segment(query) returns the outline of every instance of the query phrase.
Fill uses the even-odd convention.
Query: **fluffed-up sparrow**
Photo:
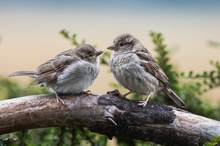
[[[168,78],[162,70],[158,65],[150,53],[142,44],[139,40],[130,34],[127,33],[117,36],[113,42],[113,45],[108,47],[109,50],[115,50],[111,56],[110,63],[110,68],[114,75],[117,81],[124,87],[128,89],[132,92],[138,93],[139,94],[148,96],[145,101],[140,102],[139,105],[146,105],[150,96],[157,91],[161,90],[166,94],[180,107],[185,107],[185,104],[172,90],[169,85]]]
[[[58,102],[64,103],[58,95],[59,94],[78,94],[82,92],[90,86],[96,78],[99,72],[99,60],[98,56],[102,53],[102,51],[98,51],[90,45],[86,44],[85,45],[81,45],[73,49],[68,50],[60,53],[53,58],[42,64],[38,67],[36,71],[18,71],[9,75],[12,76],[29,76],[35,78],[34,84],[37,84],[41,86],[46,86],[50,88],[54,92]]]

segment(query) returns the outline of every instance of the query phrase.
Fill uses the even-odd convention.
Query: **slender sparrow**
[[[169,96],[177,105],[181,107],[185,107],[185,103],[175,94],[169,86],[168,78],[162,70],[158,65],[150,53],[142,44],[139,40],[130,34],[125,33],[116,37],[113,43],[113,45],[108,47],[109,50],[114,50],[114,52],[111,56],[110,63],[110,68],[118,82],[124,87],[128,89],[133,92],[143,95],[147,95],[148,96],[145,101],[142,101],[138,104],[145,106],[148,101],[150,96],[157,91],[161,90]]]
[[[58,55],[44,63],[39,66],[36,71],[20,71],[10,74],[10,76],[29,76],[35,78],[34,84],[37,84],[41,86],[48,86],[54,92],[58,102],[64,103],[58,95],[59,93],[62,94],[66,94],[70,93],[74,94],[78,94],[89,87],[93,82],[96,78],[99,72],[99,60],[98,56],[103,52],[101,51],[97,51],[90,45],[81,45],[74,49],[72,49],[59,53]]]

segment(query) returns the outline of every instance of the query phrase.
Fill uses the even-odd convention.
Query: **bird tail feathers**
[[[8,76],[10,77],[15,76],[28,76],[33,78],[37,78],[38,76],[36,71],[18,71],[16,72],[12,73]]]
[[[166,95],[168,95],[170,99],[172,99],[174,103],[176,103],[179,107],[184,108],[186,107],[185,103],[182,101],[183,100],[179,98],[181,97],[177,97],[179,96],[173,91],[169,88],[167,89],[165,89],[164,92],[168,94]]]

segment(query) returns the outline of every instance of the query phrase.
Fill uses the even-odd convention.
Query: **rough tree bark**
[[[89,94],[73,95],[62,95],[65,105],[59,104],[51,94],[43,95],[35,95],[0,101],[0,134],[3,134],[26,129],[40,128],[41,127],[73,126],[87,127],[92,131],[106,135],[110,138],[113,136],[121,136],[146,141],[150,141],[167,145],[182,145],[186,146],[201,145],[216,135],[220,136],[220,122],[190,113],[170,106],[149,102],[147,106],[145,107],[138,106],[138,101],[134,101],[123,98],[118,92],[109,92],[108,94],[98,95]]]

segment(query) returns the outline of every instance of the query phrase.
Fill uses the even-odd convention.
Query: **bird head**
[[[78,46],[76,50],[76,54],[83,60],[88,62],[93,63],[97,61],[98,56],[102,54],[102,51],[98,51],[93,47],[91,45],[86,44]]]
[[[116,37],[113,42],[113,45],[110,46],[106,49],[117,51],[115,52],[119,51],[117,52],[122,52],[133,51],[131,50],[135,48],[133,47],[140,43],[140,41],[136,38],[130,34],[126,33],[125,33],[123,34],[122,34]]]

